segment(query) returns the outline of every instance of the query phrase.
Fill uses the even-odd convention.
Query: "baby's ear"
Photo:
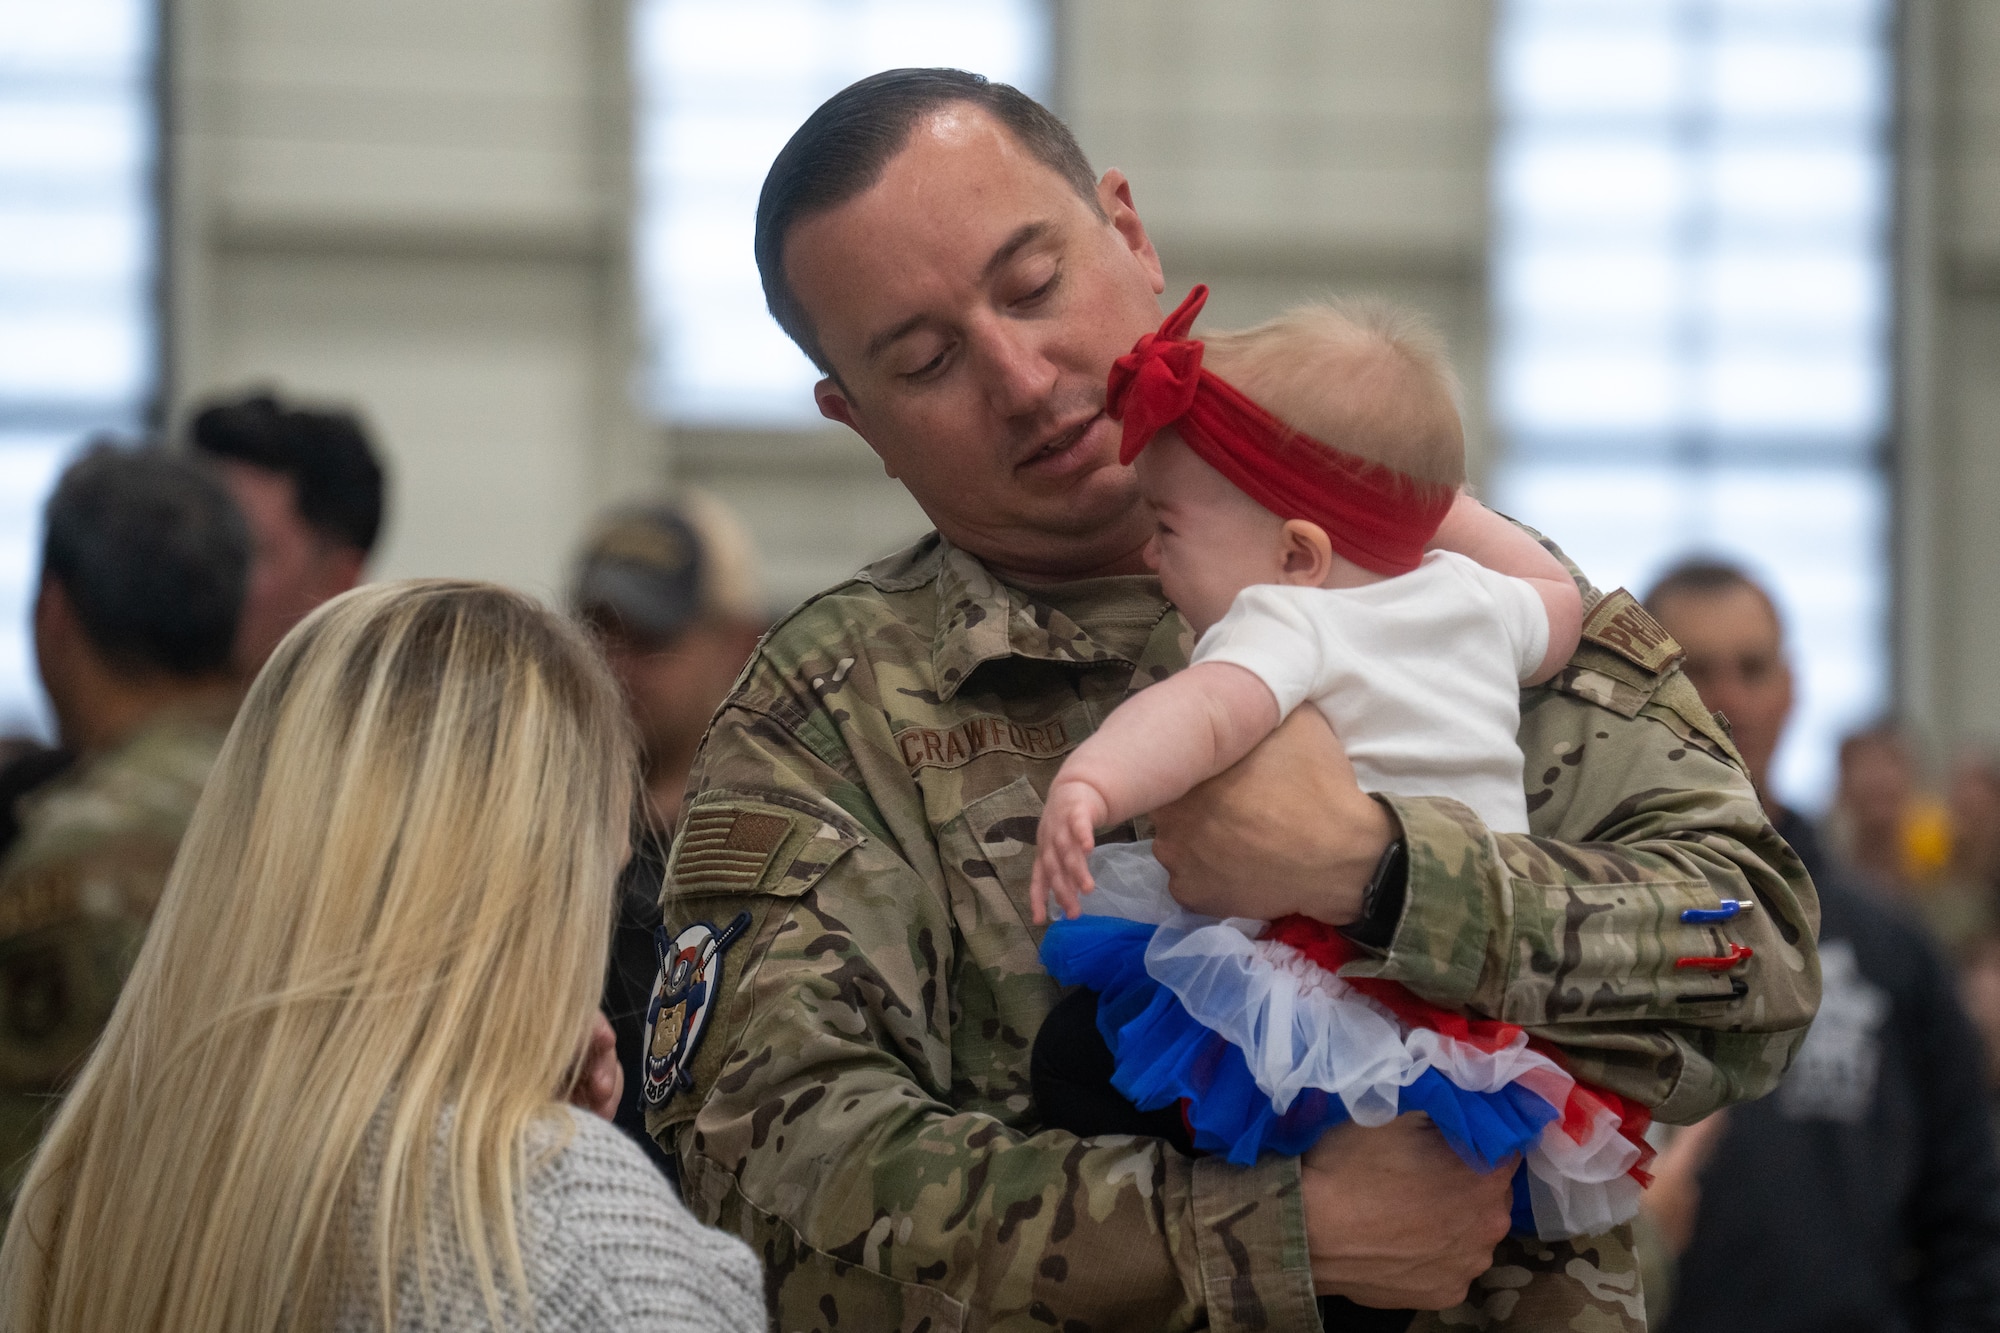
[[[1280,562],[1281,580],[1285,585],[1321,587],[1331,571],[1333,558],[1330,541],[1322,527],[1305,520],[1294,519],[1285,521],[1280,532]]]

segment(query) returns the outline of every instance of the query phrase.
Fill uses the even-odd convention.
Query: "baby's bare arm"
[[[1541,665],[1524,683],[1537,685],[1553,676],[1573,656],[1578,645],[1583,617],[1580,592],[1562,564],[1525,532],[1466,493],[1460,494],[1429,546],[1461,554],[1487,568],[1528,582],[1539,594],[1549,619],[1549,644]]]
[[[1056,783],[1085,782],[1100,794],[1106,807],[1105,824],[1117,824],[1184,795],[1196,785],[1232,766],[1275,729],[1280,720],[1276,697],[1257,675],[1231,663],[1200,663],[1143,690],[1117,708],[1091,738],[1070,757],[1056,777]]]
[[[1235,664],[1199,663],[1127,700],[1063,765],[1051,787],[1039,825],[1031,886],[1032,913],[1038,923],[1049,919],[1051,899],[1067,917],[1077,916],[1081,895],[1092,890],[1088,860],[1096,829],[1122,822],[1182,796],[1203,781],[1233,766],[1279,723],[1277,699],[1259,677]]]

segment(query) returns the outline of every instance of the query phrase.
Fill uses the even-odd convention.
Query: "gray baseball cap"
[[[706,615],[761,617],[746,537],[733,515],[709,497],[690,494],[681,502],[655,502],[619,507],[604,516],[583,549],[572,594],[573,608],[584,619],[610,623],[644,640],[666,640]]]

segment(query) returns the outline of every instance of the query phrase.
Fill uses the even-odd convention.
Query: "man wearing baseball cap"
[[[628,1090],[639,1088],[646,1007],[660,963],[654,940],[661,918],[658,900],[666,853],[693,760],[709,720],[750,655],[767,623],[751,543],[736,515],[710,496],[689,491],[672,502],[649,502],[618,507],[603,516],[582,551],[571,596],[574,613],[595,631],[626,699],[639,741],[647,805],[632,833],[632,857],[621,879],[618,919],[604,996]],[[635,1097],[625,1098],[615,1119],[663,1165],[669,1160],[645,1132]]]

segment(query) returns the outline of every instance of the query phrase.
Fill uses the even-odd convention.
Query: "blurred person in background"
[[[1825,851],[1813,825],[1771,794],[1770,767],[1794,700],[1782,621],[1771,596],[1734,565],[1695,559],[1666,573],[1645,606],[1686,651],[1684,669],[1708,706],[1724,714],[1774,824],[1804,861],[1819,891],[1822,998],[1818,1017],[1776,1093],[1726,1111],[1726,1124],[1662,1154],[1648,1203],[1656,1234],[1681,1253],[1671,1292],[1648,1292],[1665,1330],[1794,1330],[2000,1328],[2000,1176],[1985,1098],[1983,1050],[1939,958],[1918,923],[1864,888]]]
[[[759,1265],[740,1242],[699,1226],[587,1091],[603,954],[634,789],[633,755],[615,685],[578,629],[521,595],[486,584],[426,580],[357,590],[302,623],[255,682],[198,808],[131,982],[32,1168],[0,1251],[0,1325],[18,1332],[124,1329],[334,1330],[515,1329],[709,1333],[765,1327]]]
[[[381,528],[386,503],[383,468],[358,418],[347,411],[291,405],[264,391],[241,397],[215,401],[195,411],[188,428],[188,441],[197,455],[214,462],[248,521],[254,543],[254,559],[234,656],[237,670],[246,682],[256,674],[284,634],[313,608],[360,583]]]
[[[1965,747],[1953,766],[1948,796],[1953,820],[1952,871],[1938,906],[1952,913],[1940,923],[1943,930],[1958,929],[1949,939],[1961,970],[1961,991],[1967,1010],[1985,1041],[1988,1097],[2000,1110],[2000,747],[1988,742]]]
[[[1951,825],[1944,805],[1923,791],[1921,766],[1909,734],[1899,723],[1887,719],[1846,736],[1839,746],[1838,784],[1825,835],[1831,851],[1855,870],[1864,882],[1919,906],[1946,871],[1951,857]]]
[[[2000,747],[1987,743],[1964,746],[1952,764],[1945,798],[1950,820],[1949,867],[1940,882],[1919,901],[1928,923],[1953,960],[1964,963],[2000,925]]]
[[[41,577],[33,618],[37,666],[55,715],[61,747],[76,759],[68,773],[20,799],[19,837],[0,862],[0,1189],[9,1201],[62,1087],[90,1049],[112,1011],[233,712],[238,692],[229,666],[250,562],[249,532],[226,490],[206,468],[156,449],[129,451],[100,445],[69,466],[48,501]]]
[[[1961,963],[1960,985],[1963,1002],[1984,1043],[1984,1068],[1989,1107],[1996,1118],[1996,1126],[2000,1126],[2000,933],[1987,933],[1970,945]]]
[[[716,499],[689,491],[676,500],[620,507],[603,516],[581,555],[571,599],[575,614],[595,632],[626,702],[639,740],[645,804],[632,832],[632,857],[620,879],[619,910],[604,998],[629,1092],[616,1117],[662,1168],[671,1171],[670,1157],[646,1133],[638,1101],[647,1006],[662,961],[655,942],[661,919],[659,897],[668,846],[701,737],[767,624],[752,545],[738,518]]]

